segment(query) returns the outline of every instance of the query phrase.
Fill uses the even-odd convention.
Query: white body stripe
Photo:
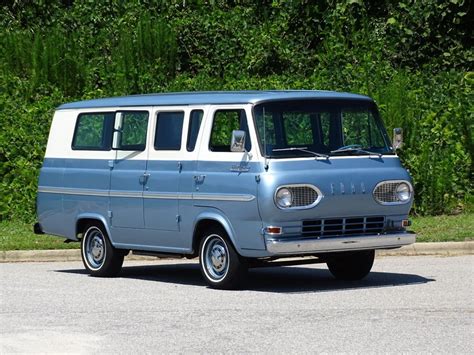
[[[264,159],[258,148],[257,134],[252,121],[252,105],[213,105],[134,107],[119,107],[88,109],[75,109],[59,110],[55,112],[50,131],[45,158],[52,158],[112,160],[116,159],[141,160],[188,161],[196,160],[205,161],[224,161],[235,162],[239,161],[250,162],[263,162]],[[122,151],[118,150],[102,151],[72,150],[72,142],[77,118],[80,113],[128,111],[138,111],[149,111],[147,146],[145,151]],[[244,109],[247,116],[249,132],[252,145],[250,153],[224,152],[213,152],[208,149],[214,114],[216,110],[224,110],[226,109]],[[154,140],[158,112],[172,112],[181,111],[185,112],[181,141],[181,149],[177,151],[157,151],[154,147]],[[194,151],[190,152],[186,150],[190,114],[192,110],[203,110],[204,113]],[[325,160],[326,158],[303,157],[299,158],[267,159],[268,162],[280,162],[314,160]],[[329,160],[350,159],[363,159],[374,158],[374,156],[362,155],[360,156],[331,156]],[[382,159],[398,159],[398,155],[383,155]]]
[[[114,159],[115,155],[115,151],[98,151],[72,150],[72,143],[77,117],[81,113],[89,111],[87,110],[58,110],[54,115],[51,127],[46,151],[45,158],[61,158],[84,159]],[[100,109],[94,110],[91,112],[106,112],[111,110],[105,109]]]

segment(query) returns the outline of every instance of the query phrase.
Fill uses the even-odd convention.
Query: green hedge
[[[401,157],[414,179],[416,193],[415,212],[422,214],[435,214],[455,212],[472,203],[474,159],[473,131],[474,113],[472,89],[474,80],[472,71],[473,51],[470,44],[469,19],[472,15],[468,2],[458,0],[430,1],[308,1],[145,1],[75,2],[71,1],[15,2],[0,9],[0,19],[0,219],[18,218],[30,221],[34,216],[34,202],[38,172],[44,152],[49,126],[54,109],[60,103],[82,99],[128,94],[171,91],[261,89],[321,89],[356,92],[369,95],[376,99],[388,129],[400,126],[404,128],[406,141]]]

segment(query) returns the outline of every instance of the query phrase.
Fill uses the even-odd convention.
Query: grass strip
[[[0,251],[13,250],[39,250],[62,249],[72,249],[79,248],[79,243],[64,243],[64,239],[49,235],[36,235],[33,231],[33,223],[28,223],[17,221],[0,221]]]
[[[413,223],[409,230],[415,231],[417,234],[417,242],[436,242],[459,241],[465,241],[474,240],[474,213],[462,213],[464,214],[416,217],[411,218]]]

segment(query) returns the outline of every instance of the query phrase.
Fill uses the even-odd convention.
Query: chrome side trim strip
[[[223,201],[249,202],[257,198],[253,195],[241,194],[231,194],[193,193],[195,194],[187,193],[178,193],[156,192],[145,191],[143,194],[141,191],[126,191],[112,190],[110,191],[94,189],[73,188],[51,187],[38,186],[38,192],[45,193],[92,196],[115,197],[134,198],[161,199],[200,200]]]
[[[192,194],[180,193],[157,192],[152,192],[146,191],[143,196],[144,198],[149,199],[174,199],[187,200],[191,200],[192,198]]]
[[[193,199],[198,200],[202,200],[225,201],[249,202],[257,198],[253,195],[243,194],[218,194],[208,193],[210,194],[202,193],[194,193],[193,195]]]
[[[74,188],[51,187],[38,186],[38,192],[45,193],[61,194],[76,195],[100,196],[109,196],[109,191],[105,190],[92,189]]]
[[[248,202],[254,200],[255,196],[251,195],[231,194],[214,194],[196,193],[192,194],[188,193],[176,193],[154,192],[144,192],[144,198],[151,199],[172,199],[189,200],[193,199],[198,200],[228,201]]]
[[[123,191],[113,190],[109,192],[108,190],[89,189],[79,188],[71,188],[53,187],[49,187],[39,186],[37,192],[46,193],[74,195],[90,196],[113,197],[142,198],[142,192],[136,191]]]
[[[139,191],[127,191],[115,190],[111,190],[109,196],[112,197],[134,198],[142,198],[143,196],[143,192]]]
[[[285,238],[273,238],[270,236],[266,236],[266,245],[269,252],[276,255],[295,254],[306,254],[332,252],[347,251],[370,249],[379,249],[394,248],[415,243],[416,239],[416,233],[406,233],[384,234],[373,236],[358,236],[334,238],[323,238],[319,239],[305,238],[293,239],[285,240]]]

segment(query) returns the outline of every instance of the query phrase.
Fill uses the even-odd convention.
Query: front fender
[[[217,222],[224,228],[230,239],[232,243],[237,250],[242,250],[236,240],[236,234],[234,229],[230,221],[221,210],[217,209],[218,208],[209,207],[209,210],[203,211],[198,214],[194,222],[194,232],[196,232],[196,228],[200,221],[205,220],[212,220]]]

